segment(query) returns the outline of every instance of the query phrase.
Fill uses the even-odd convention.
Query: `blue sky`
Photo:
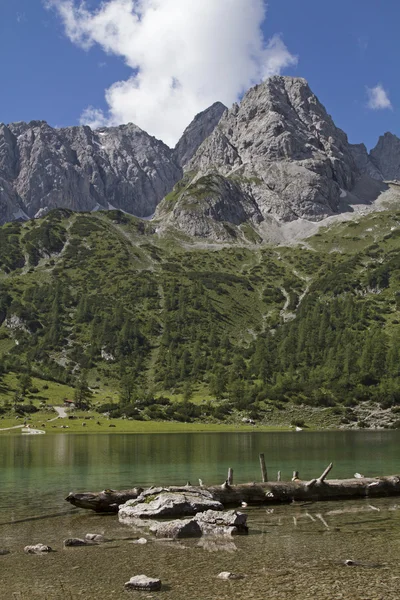
[[[338,126],[345,130],[351,142],[364,142],[369,147],[375,146],[378,136],[389,130],[400,136],[400,80],[398,76],[398,64],[400,56],[400,37],[397,30],[400,19],[400,2],[396,0],[337,0],[333,3],[320,0],[269,0],[266,20],[261,24],[265,41],[279,33],[290,54],[298,57],[297,66],[289,61],[281,73],[305,77]],[[88,105],[109,115],[110,102],[106,102],[105,91],[116,82],[128,80],[133,74],[132,56],[122,51],[120,56],[113,50],[104,52],[105,42],[99,43],[96,32],[87,49],[82,48],[82,22],[78,25],[81,38],[78,45],[72,38],[75,33],[67,32],[60,11],[46,9],[42,0],[1,0],[0,7],[0,121],[7,123],[22,120],[44,119],[54,126],[77,125]],[[179,99],[180,105],[168,115],[168,120],[178,119],[174,134],[183,126],[179,118],[186,119],[197,106],[191,87],[198,89],[200,84],[185,75],[191,64],[180,65],[187,90]],[[367,88],[373,88],[382,85],[390,100],[391,108],[374,109],[368,108]],[[146,113],[138,112],[139,125],[162,118],[164,106],[169,97],[160,98],[160,110],[155,103]],[[209,28],[210,47],[219,62],[219,48],[212,46],[219,30],[218,11],[213,11],[207,24],[198,27]],[[210,77],[209,88],[202,101],[219,99],[215,94],[223,95],[223,76]],[[237,30],[237,52],[246,47],[246,35],[254,37],[255,16],[242,40],[241,28]],[[133,112],[124,112],[118,97],[113,99],[112,118],[117,119]],[[228,83],[230,99],[236,86],[247,80],[243,76],[236,82],[231,72]],[[165,139],[169,134],[155,121],[153,130]],[[132,95],[132,103],[146,103],[146,96]],[[220,69],[227,73],[226,57],[222,56]],[[93,0],[86,6],[95,10],[101,2]],[[196,66],[201,57],[200,48],[198,56],[190,57]],[[235,40],[228,37],[222,42],[235,44]],[[234,32],[236,23],[232,20],[228,27]],[[254,0],[255,12],[261,0]],[[216,4],[228,0],[211,0]],[[128,0],[107,0],[122,3]],[[244,0],[232,0],[238,5]],[[172,3],[180,0],[165,0]]]

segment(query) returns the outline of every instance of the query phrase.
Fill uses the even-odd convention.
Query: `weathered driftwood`
[[[264,483],[268,481],[267,470],[265,461],[265,457],[263,453],[260,453],[259,455],[259,459],[261,472],[262,482]]]
[[[219,500],[224,506],[239,506],[243,502],[249,504],[275,504],[296,501],[315,501],[341,499],[395,496],[400,496],[400,476],[388,476],[390,477],[334,480],[319,479],[308,482],[297,480],[289,482],[271,482],[259,484],[244,484],[235,486],[211,487],[207,488],[215,499]]]
[[[144,489],[136,487],[132,489],[120,491],[111,490],[107,490],[97,493],[92,493],[88,492],[84,493],[74,493],[72,492],[67,496],[66,501],[70,502],[74,507],[94,510],[95,512],[112,513],[117,513],[120,505],[121,505],[130,500],[136,499]]]
[[[228,473],[227,484],[229,485],[233,485],[233,469],[231,468],[228,469]]]
[[[206,490],[225,507],[239,507],[244,503],[251,505],[268,505],[298,501],[315,501],[341,499],[368,498],[391,496],[400,496],[400,476],[392,476],[376,478],[357,478],[337,480],[327,480],[325,471],[322,476],[309,482],[298,480],[288,482],[278,481],[277,482],[240,484],[231,486],[226,482],[221,486],[190,486],[180,487],[174,486],[163,489],[173,492],[202,491]],[[119,492],[110,490],[95,494],[69,494],[67,500],[76,507],[92,509],[98,512],[118,512],[118,507],[129,500],[137,498],[140,492],[140,488],[135,488]]]

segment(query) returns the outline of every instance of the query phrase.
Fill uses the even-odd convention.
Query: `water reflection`
[[[293,471],[298,470],[302,479],[310,479],[320,474],[329,462],[334,461],[333,477],[349,477],[358,471],[370,476],[400,473],[399,431],[369,432],[338,432],[259,433],[128,435],[81,435],[61,434],[32,437],[15,434],[0,436],[0,521],[7,520],[7,516],[21,517],[33,512],[45,513],[65,508],[64,498],[71,491],[94,491],[107,488],[124,489],[137,485],[146,486],[153,484],[184,484],[189,480],[196,484],[200,477],[206,485],[222,483],[226,478],[228,467],[233,467],[235,482],[260,481],[258,454],[264,452],[270,478],[275,478],[279,469],[283,479],[290,479]]]

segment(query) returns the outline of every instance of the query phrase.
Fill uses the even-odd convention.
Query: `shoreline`
[[[85,429],[82,429],[82,421],[76,422],[70,425],[53,425],[49,427],[42,423],[29,423],[33,429],[42,429],[49,435],[71,434],[78,435],[101,435],[132,434],[137,435],[160,434],[217,433],[221,434],[228,433],[299,433],[346,432],[350,431],[357,432],[367,431],[372,432],[394,431],[387,428],[356,428],[309,426],[304,428],[301,432],[297,432],[293,426],[287,425],[251,425],[212,423],[207,424],[197,423],[185,423],[162,421],[130,421],[129,425],[124,422],[113,422],[111,428],[109,421],[104,421],[98,426],[96,422],[85,420]],[[0,428],[0,435],[20,436],[23,425]]]
[[[99,425],[95,422],[87,421],[83,421],[86,426],[82,431],[82,422],[76,423],[66,426],[59,425],[59,426],[44,427],[46,434],[77,434],[81,435],[106,434],[141,434],[194,433],[221,433],[282,432],[294,432],[293,428],[282,426],[283,427],[262,425],[257,426],[226,424],[212,424],[188,423],[149,421],[131,421],[128,426],[125,422],[113,422],[114,427],[109,427],[110,422],[104,422]],[[0,428],[0,434],[17,435],[21,435],[20,430],[22,426],[12,426],[14,427]],[[30,422],[32,429],[43,429],[43,424]]]

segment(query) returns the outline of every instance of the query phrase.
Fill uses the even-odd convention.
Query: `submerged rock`
[[[10,554],[10,551],[6,549],[1,549],[0,547],[0,556],[2,556]]]
[[[134,518],[129,519],[129,525],[135,527],[139,525],[145,525],[158,538],[180,539],[193,537],[198,538],[205,536],[230,536],[248,533],[247,520],[247,515],[233,510],[222,512],[209,510],[198,514],[191,518],[168,521],[161,522],[161,521],[150,520],[146,521],[142,519]]]
[[[156,523],[150,530],[155,534],[157,538],[170,538],[175,539],[195,537],[202,537],[202,531],[198,522],[194,519],[184,519],[182,520],[176,520],[163,523]]]
[[[231,535],[246,534],[248,533],[247,520],[247,515],[243,513],[232,510],[224,512],[218,512],[211,510],[196,515],[195,519],[198,523],[204,535]]]
[[[29,545],[24,548],[24,552],[28,554],[43,554],[48,553],[53,551],[51,547],[46,545],[41,544],[37,544],[35,545]]]
[[[209,552],[222,552],[233,553],[237,551],[237,546],[233,541],[225,539],[226,538],[206,536],[201,538],[198,543],[197,546]]]
[[[131,542],[131,543],[140,545],[144,545],[148,543],[148,541],[147,539],[142,537],[143,538],[140,538]]]
[[[101,534],[93,534],[89,533],[85,535],[85,540],[88,541],[100,543],[109,541],[111,541],[107,539]]]
[[[232,573],[233,572],[220,572],[218,576],[219,579],[228,580],[236,580],[243,579],[244,577],[244,575]]]
[[[94,542],[91,542],[91,541],[79,538],[69,538],[64,540],[64,546],[67,547],[76,547],[90,545]]]
[[[147,577],[146,575],[139,575],[133,577],[127,582],[125,584],[125,588],[128,590],[134,590],[155,591],[159,591],[161,588],[161,580],[159,579]]]

